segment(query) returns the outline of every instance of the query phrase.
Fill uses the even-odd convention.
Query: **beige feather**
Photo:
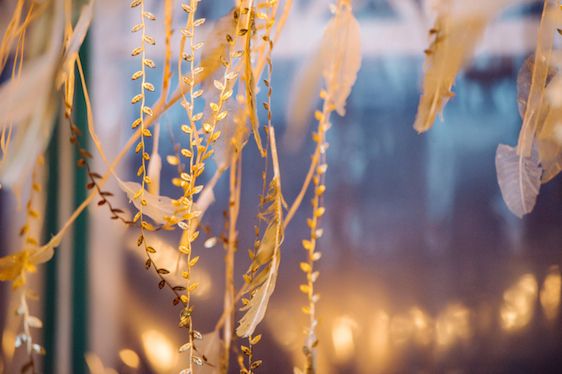
[[[550,97],[555,95],[559,95],[562,90],[562,75],[559,73],[552,81],[547,88],[547,97],[550,100],[543,100],[548,103],[549,109],[548,113],[544,121],[540,126],[540,130],[536,138],[536,142],[538,149],[540,162],[543,169],[542,182],[543,184],[548,182],[558,175],[562,169],[562,143],[558,141],[558,133],[557,128],[562,122],[562,103],[558,102]]]
[[[143,214],[151,218],[156,224],[168,224],[172,220],[176,220],[175,214],[177,210],[171,198],[164,196],[157,195],[145,190],[143,197],[147,204],[142,207]],[[140,184],[136,182],[124,181],[116,177],[119,186],[127,195],[130,200],[138,210],[141,208],[140,198],[135,198],[135,194],[142,188]]]
[[[307,63],[298,71],[293,81],[287,109],[287,118],[288,124],[287,131],[283,140],[286,146],[293,151],[301,146],[309,124],[311,120],[311,115],[318,98],[318,93],[322,75],[324,78],[327,92],[330,99],[339,115],[344,117],[346,101],[356,80],[357,74],[361,65],[361,45],[359,24],[353,15],[350,5],[342,3],[340,7],[335,9],[335,14],[328,24],[324,32],[323,37],[317,52],[309,57]]]
[[[91,19],[91,4],[83,8],[79,21],[75,29],[77,33],[66,42],[68,54],[62,56],[64,24],[63,15],[63,0],[57,0],[52,3],[52,22],[48,47],[44,54],[31,61],[25,61],[21,77],[7,82],[0,87],[0,112],[5,114],[0,121],[0,128],[9,124],[17,128],[8,153],[0,163],[0,178],[5,186],[14,186],[23,177],[29,174],[38,155],[43,153],[49,141],[54,124],[57,102],[55,80],[59,68],[69,65],[69,60],[74,61],[76,53],[83,40]]]
[[[160,156],[158,152],[159,145],[159,141],[160,127],[157,123],[154,130],[153,142],[153,146],[151,155],[148,167],[147,174],[151,181],[151,182],[148,186],[148,190],[151,194],[156,195],[160,195],[160,178],[162,166],[162,161]]]
[[[93,8],[96,0],[90,0],[90,2],[82,7],[79,18],[71,33],[70,38],[65,42],[64,61],[63,67],[57,79],[57,88],[67,79],[66,77],[74,74],[75,65],[79,50],[86,36],[90,26],[93,15]]]
[[[194,365],[193,369],[193,374],[217,374],[221,373],[222,362],[223,342],[220,337],[218,331],[214,331],[203,335],[202,341],[197,343],[197,354],[206,358],[205,364],[201,366]]]
[[[425,71],[423,79],[423,91],[420,101],[414,126],[419,133],[427,131],[433,126],[436,116],[441,113],[448,100],[453,96],[452,89],[456,76],[473,54],[478,41],[482,36],[486,26],[499,12],[508,1],[504,0],[491,1],[487,0],[475,0],[468,2],[457,0],[451,0],[439,8],[437,18],[434,26],[429,33],[434,40],[426,51]]]
[[[277,192],[274,203],[277,211],[276,215],[270,223],[262,239],[258,253],[272,252],[259,258],[269,257],[264,270],[262,271],[265,276],[255,278],[253,282],[249,284],[249,289],[255,289],[248,305],[240,309],[246,313],[240,320],[236,332],[239,337],[247,337],[253,334],[257,325],[263,320],[270,298],[275,288],[280,261],[280,247],[282,239],[282,234],[283,226],[280,219],[281,213],[281,201],[280,192]],[[271,182],[277,190],[277,180],[275,179]],[[252,266],[258,267],[260,263],[256,263]]]
[[[322,54],[330,57],[325,62],[323,71],[323,75],[326,85],[326,89],[331,102],[335,105],[335,109],[340,116],[344,116],[346,101],[356,80],[361,63],[360,27],[352,12],[351,6],[343,1],[339,8],[336,9],[336,13],[328,25],[323,38]]]
[[[257,326],[263,319],[269,303],[270,298],[275,288],[281,256],[280,249],[284,234],[282,211],[283,198],[282,197],[275,139],[273,131],[270,127],[269,137],[273,162],[274,176],[270,183],[268,196],[265,199],[271,203],[263,216],[270,221],[263,236],[256,256],[250,270],[254,273],[261,265],[263,268],[259,275],[253,278],[248,287],[252,295],[247,305],[240,309],[245,312],[239,323],[236,332],[239,337],[247,337],[253,334]]]
[[[318,95],[321,80],[323,59],[321,51],[318,51],[308,58],[306,63],[302,65],[295,76],[291,85],[286,112],[287,129],[284,135],[283,140],[285,147],[294,152],[302,146],[309,124],[312,120],[312,113],[318,99]]]
[[[217,129],[221,131],[221,135],[214,145],[215,152],[213,158],[218,168],[224,170],[229,166],[233,153],[241,151],[249,136],[249,130],[244,111],[239,109],[242,107],[234,100],[230,100],[225,104],[225,108],[229,114],[225,119],[217,123]]]
[[[226,39],[226,34],[233,36],[235,32],[236,26],[232,10],[230,12],[215,22],[214,26],[206,38],[201,58],[200,66],[204,69],[199,77],[203,83],[203,90],[206,96],[211,92],[217,92],[213,87],[213,82],[219,70],[223,65],[221,59],[228,59],[228,51],[229,46]]]
[[[550,62],[554,37],[557,25],[559,25],[562,13],[556,0],[545,0],[538,33],[537,43],[529,93],[526,103],[525,113],[517,147],[517,153],[524,157],[530,157],[532,150],[535,136],[539,128],[541,121],[541,117],[540,113],[544,103],[545,90],[550,69]]]

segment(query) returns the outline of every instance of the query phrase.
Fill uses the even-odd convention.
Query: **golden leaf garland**
[[[262,191],[260,196],[258,217],[259,223],[255,228],[256,238],[254,244],[254,251],[249,252],[251,262],[255,257],[256,252],[260,247],[260,242],[261,224],[263,220],[262,210],[267,201],[267,182],[269,159],[268,155],[270,144],[276,146],[274,140],[270,138],[270,130],[273,135],[271,103],[272,89],[271,83],[273,67],[271,57],[271,53],[273,49],[273,42],[271,38],[271,31],[275,21],[275,16],[278,5],[278,1],[267,1],[262,3],[258,4],[257,8],[264,11],[258,11],[256,15],[256,20],[263,20],[263,25],[258,25],[258,29],[261,26],[264,30],[262,38],[265,45],[267,68],[267,77],[263,80],[267,93],[267,101],[262,103],[267,115],[266,133],[268,141],[265,148],[262,148],[261,153],[265,160],[265,166],[262,175]],[[262,335],[253,333],[247,337],[247,346],[241,344],[238,360],[239,367],[242,373],[253,374],[262,364],[262,360],[256,359],[254,348],[261,340]],[[255,269],[252,269],[246,276],[246,281],[251,284],[255,275]],[[247,363],[244,362],[244,357],[247,357]],[[271,150],[276,152],[276,149]]]
[[[140,183],[120,181],[120,185],[139,211],[135,217],[140,226],[139,245],[143,247],[148,257],[147,267],[152,267],[160,277],[159,287],[169,286],[175,293],[174,304],[183,304],[179,323],[188,328],[188,341],[178,350],[190,353],[190,365],[183,373],[226,370],[228,364],[221,361],[233,345],[226,333],[233,329],[224,322],[218,322],[226,338],[224,347],[217,329],[209,334],[201,334],[192,324],[193,304],[192,293],[197,285],[188,278],[180,287],[166,283],[167,269],[158,267],[149,257],[157,250],[150,245],[144,232],[182,228],[182,236],[178,249],[187,260],[182,270],[188,277],[199,260],[196,243],[203,213],[214,200],[214,187],[225,171],[230,167],[231,197],[229,202],[228,253],[232,254],[237,248],[237,215],[240,202],[242,155],[251,126],[261,154],[274,165],[274,176],[269,178],[265,169],[263,180],[269,183],[268,193],[264,194],[266,225],[264,232],[258,231],[260,242],[256,245],[245,286],[236,293],[227,279],[223,316],[232,314],[234,303],[244,294],[250,293],[238,330],[249,339],[242,342],[243,370],[250,373],[262,367],[252,348],[263,338],[256,330],[267,310],[280,267],[280,245],[286,228],[300,206],[304,195],[312,184],[312,211],[308,224],[311,231],[302,243],[306,257],[299,266],[307,278],[301,287],[307,298],[305,312],[316,316],[317,292],[314,285],[319,275],[315,266],[319,257],[318,240],[322,234],[320,219],[327,213],[324,201],[328,146],[326,138],[332,112],[345,114],[345,105],[360,66],[359,27],[351,11],[351,1],[340,1],[333,7],[334,15],[325,32],[329,53],[322,59],[321,72],[325,86],[321,91],[322,109],[313,114],[318,126],[313,135],[315,146],[310,168],[301,191],[285,215],[275,142],[271,120],[271,51],[287,16],[291,1],[287,1],[280,17],[275,17],[278,1],[242,1],[215,26],[211,35],[221,35],[216,46],[212,46],[213,36],[203,42],[199,41],[197,28],[206,21],[196,16],[198,1],[183,2],[182,10],[187,14],[186,28],[179,30],[188,46],[179,56],[177,90],[167,93],[173,77],[170,56],[174,54],[171,38],[171,14],[181,6],[171,1],[164,1],[164,64],[161,96],[151,108],[144,101],[156,87],[145,79],[145,72],[156,64],[146,53],[156,40],[144,31],[155,17],[142,9],[140,23],[132,28],[141,37],[142,46],[134,49],[133,54],[140,56],[141,68],[131,76],[142,87],[132,100],[139,107],[139,120],[134,133],[115,160],[108,162],[100,152],[110,171],[100,174],[91,171],[90,194],[56,236],[41,248],[37,242],[34,247],[0,260],[0,268],[5,278],[17,278],[17,274],[32,271],[36,265],[46,260],[79,213],[94,200],[108,207],[111,215],[115,213],[103,186],[125,153],[137,144],[141,160],[139,171]],[[179,168],[173,184],[182,188],[181,195],[170,198],[160,195],[158,179],[161,163],[156,138],[151,149],[144,144],[148,137],[157,138],[157,130],[151,126],[178,101],[183,104],[188,119],[178,127],[190,142],[168,161]],[[554,145],[557,113],[549,98],[550,109],[543,123],[537,123],[532,144],[536,141],[541,169],[550,161],[549,174],[542,174],[542,182],[557,172],[559,150]],[[265,86],[268,100],[263,105],[268,117],[268,125],[261,128],[258,117],[257,92],[262,70],[267,64],[268,70]],[[315,317],[310,319],[306,341],[307,351],[307,373],[315,370],[313,357],[316,344]],[[48,82],[66,74],[73,75],[74,61],[69,62],[44,79]],[[15,35],[20,35],[40,8],[35,8],[34,12],[22,13]],[[212,157],[219,167],[207,182],[203,174],[210,169],[207,161]],[[67,103],[72,95],[74,77],[64,78]],[[199,112],[196,102],[202,96],[207,100],[206,109]],[[12,146],[9,142],[11,130],[6,127],[2,144]],[[235,276],[233,263],[227,258],[228,278]],[[90,136],[100,151],[99,145],[88,119]],[[135,0],[131,3],[138,9],[145,7],[143,0]],[[90,156],[85,149],[82,156],[87,168]],[[46,96],[54,95],[60,88],[56,85]],[[548,96],[549,85],[544,85],[543,96]],[[257,139],[264,127],[267,137]],[[60,54],[66,62],[65,49],[59,49]],[[182,64],[190,66],[183,73]],[[30,326],[38,323],[31,317]],[[72,133],[78,139],[81,134]]]

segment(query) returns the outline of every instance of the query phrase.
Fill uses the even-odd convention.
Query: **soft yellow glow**
[[[533,274],[525,274],[519,279],[517,283],[504,292],[503,298],[504,302],[500,310],[500,320],[502,328],[507,331],[513,331],[518,330],[526,326],[530,321],[534,313],[534,305],[536,301],[538,291],[538,287],[536,279]]]
[[[373,359],[374,363],[380,363],[385,359],[388,350],[390,318],[387,313],[383,311],[378,311],[375,315],[372,321],[370,336],[370,357]]]
[[[132,368],[138,368],[140,363],[140,361],[139,357],[136,352],[130,349],[121,349],[123,350],[119,351],[119,356],[123,363],[128,366]]]
[[[336,360],[340,362],[344,362],[348,360],[353,356],[354,348],[355,348],[354,343],[353,330],[356,325],[355,321],[350,316],[343,316],[336,319],[333,324],[332,331],[332,337]]]
[[[555,320],[559,312],[559,308],[560,304],[562,283],[560,270],[558,266],[551,266],[548,274],[544,281],[542,289],[540,293],[540,300],[545,317],[550,321]]]
[[[412,319],[407,315],[399,315],[392,317],[390,324],[390,334],[391,340],[394,344],[399,345],[405,344],[406,342],[410,340],[414,331],[414,325]]]
[[[200,285],[193,291],[193,295],[197,296],[199,298],[205,298],[209,296],[212,285],[212,280],[210,275],[208,271],[204,269],[201,265],[197,265],[199,266],[194,267],[192,271],[192,275],[191,280],[198,283]]]
[[[15,350],[15,344],[16,336],[12,330],[8,329],[7,327],[2,336],[2,342],[3,354],[7,361],[11,360],[14,354]]]
[[[436,342],[439,347],[446,348],[460,341],[468,339],[471,335],[470,316],[470,312],[463,304],[451,304],[444,311],[440,313],[436,321],[435,328]]]
[[[151,366],[159,373],[169,372],[175,365],[177,357],[175,347],[164,334],[156,330],[148,330],[143,332],[141,338],[146,356]]]
[[[85,355],[85,360],[88,367],[88,372],[91,374],[119,374],[116,370],[112,368],[106,368],[103,363],[99,356],[92,352],[87,352]]]
[[[285,322],[291,318],[291,316],[286,309],[274,309],[272,307],[269,316],[264,320],[270,330],[272,331],[271,335],[273,339],[275,339],[277,343],[286,348],[297,348],[297,354],[299,358],[302,354],[302,331],[297,324],[288,324]]]
[[[415,307],[410,310],[410,315],[413,323],[414,331],[414,338],[417,343],[423,346],[427,345],[431,343],[433,337],[433,333],[432,322],[430,318],[424,311],[417,307]]]

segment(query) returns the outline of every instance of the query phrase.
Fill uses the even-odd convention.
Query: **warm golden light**
[[[549,270],[548,274],[544,281],[540,294],[540,300],[544,315],[550,321],[555,320],[559,312],[561,294],[562,282],[560,270],[558,266],[552,266]]]
[[[463,304],[454,304],[449,306],[442,312],[438,316],[435,326],[436,340],[437,345],[444,349],[460,341],[468,339],[471,335],[470,316],[470,312]]]
[[[378,311],[375,315],[372,320],[370,335],[370,356],[374,364],[382,365],[388,353],[390,319],[387,313],[383,311]]]
[[[513,331],[518,330],[526,326],[530,321],[534,313],[534,305],[537,297],[538,287],[535,276],[531,274],[524,274],[517,283],[504,292],[503,297],[504,301],[500,311],[500,320],[502,328],[507,331]]]
[[[425,346],[431,343],[433,336],[433,330],[431,318],[422,310],[417,307],[415,307],[410,310],[410,315],[413,323],[414,331],[414,338],[417,343],[423,346]]]
[[[100,357],[92,352],[87,352],[85,355],[85,360],[90,374],[119,374],[115,369],[105,367]]]
[[[156,372],[160,373],[169,372],[174,367],[177,358],[176,351],[172,343],[165,334],[157,330],[148,330],[143,332],[141,337],[143,346],[147,359]]]
[[[15,344],[16,336],[12,330],[10,329],[6,329],[3,334],[2,337],[2,349],[4,357],[8,360],[12,358],[14,354],[15,350]]]
[[[355,348],[354,343],[353,329],[356,327],[356,323],[350,316],[343,316],[336,319],[333,324],[332,331],[332,337],[336,360],[340,362],[344,362],[348,360],[352,357]]]
[[[194,269],[192,273],[192,281],[200,285],[192,293],[199,298],[205,298],[210,295],[210,293],[212,286],[212,279],[208,271],[201,266]]]
[[[136,352],[130,349],[123,349],[119,351],[119,356],[123,363],[129,367],[134,368],[136,368],[135,369],[139,367],[140,361],[139,357]]]
[[[414,325],[412,320],[406,315],[398,315],[392,317],[390,324],[390,335],[391,339],[394,344],[400,345],[404,344],[411,338],[414,331]]]

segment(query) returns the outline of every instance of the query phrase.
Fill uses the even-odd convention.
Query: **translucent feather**
[[[156,224],[167,224],[175,218],[175,214],[177,209],[173,203],[173,201],[170,197],[156,195],[145,190],[143,197],[146,202],[146,205],[142,207],[143,214],[151,218]],[[119,186],[127,195],[127,196],[137,209],[141,209],[141,203],[140,198],[135,198],[135,194],[143,187],[138,183],[129,181],[125,182],[119,179],[117,179]]]
[[[330,99],[339,115],[344,117],[346,101],[356,80],[361,64],[361,45],[359,24],[355,18],[349,5],[342,5],[336,12],[325,29],[322,40],[317,52],[309,57],[307,63],[300,68],[293,82],[287,109],[288,127],[284,142],[290,149],[295,150],[301,145],[313,112],[314,106],[317,101],[321,78],[324,77],[327,92]]]
[[[270,298],[275,288],[278,272],[280,260],[280,247],[282,239],[282,234],[283,226],[281,220],[281,197],[279,192],[274,203],[278,211],[266,230],[258,250],[259,260],[255,260],[253,266],[258,267],[265,262],[266,265],[260,276],[254,278],[254,280],[249,284],[249,288],[255,291],[248,304],[240,310],[246,313],[240,320],[236,332],[239,337],[247,337],[253,334],[257,325],[263,320]],[[275,180],[271,183],[277,183]]]
[[[560,20],[561,12],[556,1],[552,0],[545,0],[538,33],[537,46],[535,52],[535,56],[528,97],[526,103],[525,112],[521,130],[518,141],[517,152],[525,157],[530,157],[534,143],[534,139],[542,119],[541,111],[543,107],[544,94],[550,69],[550,61],[552,50],[554,35],[556,31],[556,26]]]
[[[559,95],[562,90],[562,75],[558,74],[552,81],[547,88],[547,100],[544,100],[549,109],[544,121],[540,126],[540,130],[536,138],[536,142],[538,149],[540,162],[543,169],[542,182],[543,184],[548,182],[558,175],[562,169],[562,144],[558,138],[558,129],[562,121],[562,103],[558,102],[551,96]]]
[[[337,112],[340,116],[344,116],[346,101],[356,80],[361,63],[360,27],[352,13],[351,6],[347,5],[342,5],[338,10],[328,25],[324,35],[322,49],[322,56],[331,56],[325,63],[323,74],[326,84],[326,89],[331,100],[334,105]]]
[[[268,221],[268,226],[263,236],[255,258],[250,269],[252,273],[262,267],[262,271],[249,282],[248,287],[252,295],[247,305],[240,310],[245,311],[245,313],[239,322],[236,332],[239,337],[247,337],[253,334],[257,326],[263,319],[269,303],[270,298],[275,288],[281,256],[280,252],[280,248],[283,238],[284,229],[282,213],[283,200],[281,189],[275,137],[272,129],[270,129],[269,137],[273,162],[274,175],[269,187],[269,192],[266,197],[266,201],[271,202],[268,208],[263,215]]]
[[[193,365],[193,374],[217,374],[221,372],[222,362],[223,342],[220,337],[218,331],[214,331],[203,335],[202,340],[197,343],[197,354],[206,357],[206,362],[203,366]]]
[[[497,148],[495,161],[498,181],[499,186],[504,200],[507,206],[516,216],[520,217],[531,212],[535,205],[540,188],[542,171],[539,165],[538,156],[537,152],[533,152],[531,157],[526,157],[519,155],[513,147],[501,143]]]

